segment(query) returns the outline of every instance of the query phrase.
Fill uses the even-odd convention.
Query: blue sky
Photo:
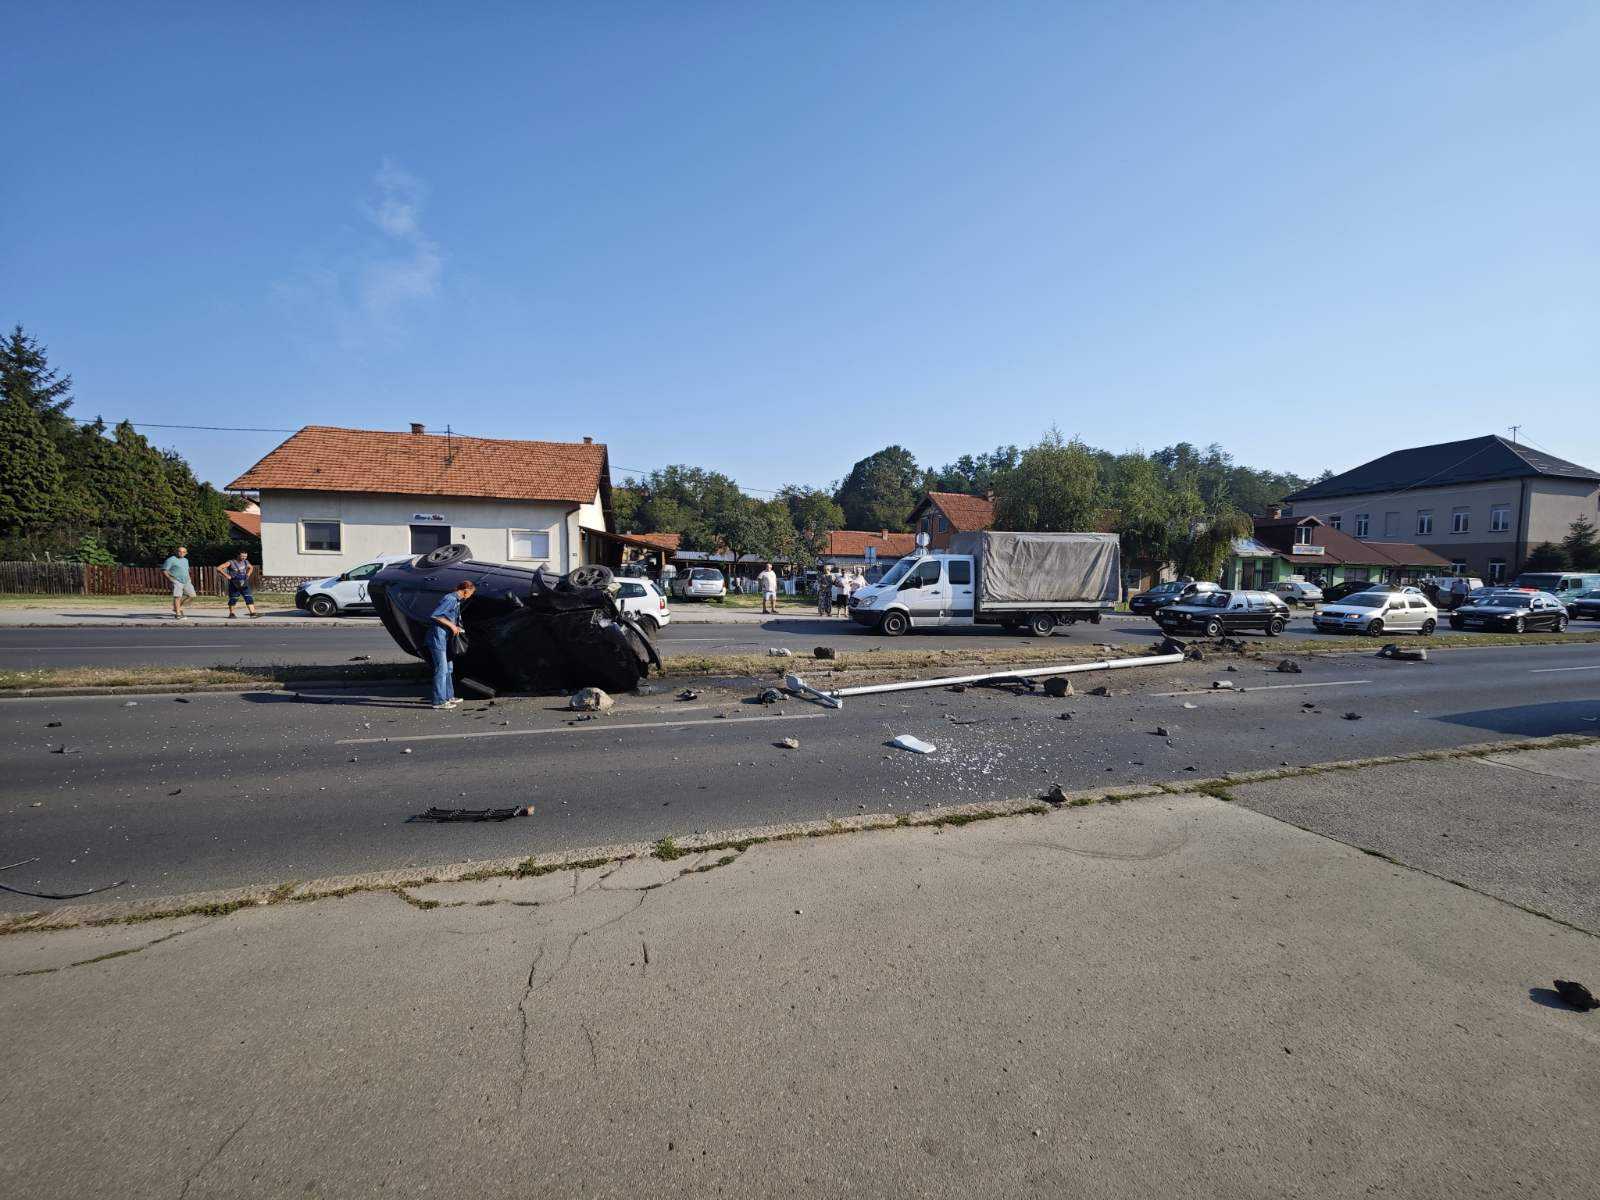
[[[620,468],[691,462],[727,471],[752,489],[838,479],[856,458],[897,440],[931,465],[1057,427],[1111,449],[1222,441],[1243,462],[1311,473],[1348,467],[1392,448],[1524,426],[1527,438],[1561,455],[1600,466],[1600,8],[1592,4],[885,4],[9,5],[13,49],[0,85],[12,137],[0,190],[0,322],[22,321],[77,378],[78,415],[190,424],[404,428],[411,419],[487,436],[606,440]],[[277,435],[150,431],[222,484],[279,441]]]

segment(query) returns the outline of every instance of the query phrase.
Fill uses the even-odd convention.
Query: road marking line
[[[1253,692],[1257,691],[1370,684],[1373,680],[1349,680],[1291,684],[1241,686],[1236,688],[1209,689],[1158,693],[1153,694],[1160,697],[1171,697],[1197,695],[1243,691]]]
[[[242,643],[209,644],[184,643],[106,644],[81,644],[70,646],[0,646],[0,653],[18,653],[34,651],[100,651],[137,652],[149,650],[187,649],[202,648],[240,648]],[[287,646],[293,643],[280,643]]]
[[[1550,673],[1571,671],[1600,670],[1600,664],[1592,664],[1592,665],[1556,668],[1531,669],[1529,673]]]
[[[571,733],[576,732],[697,726],[725,726],[737,723],[765,722],[779,720],[816,719],[828,715],[820,712],[785,715],[754,716],[719,719],[650,722],[612,723],[602,721],[551,728],[483,731],[457,733],[342,739],[336,741],[334,745],[353,745],[389,742],[407,742]]]

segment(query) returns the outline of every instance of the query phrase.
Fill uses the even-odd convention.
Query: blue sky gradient
[[[727,471],[751,489],[835,480],[860,456],[897,440],[930,465],[1057,427],[1111,450],[1219,440],[1244,463],[1310,473],[1349,467],[1392,448],[1522,427],[1549,451],[1600,467],[1600,70],[1600,7],[1593,4],[729,4],[12,6],[13,48],[0,87],[13,138],[0,194],[0,322],[22,321],[77,378],[78,415],[173,423],[401,428],[414,419],[479,435],[604,440],[625,469],[686,461]],[[221,484],[280,441],[277,435],[149,431]]]

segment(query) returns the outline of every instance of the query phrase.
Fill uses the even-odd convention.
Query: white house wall
[[[511,529],[548,532],[552,557],[544,565],[561,573],[581,565],[580,511],[570,504],[341,493],[265,491],[261,496],[263,574],[306,577],[334,573],[381,555],[411,553],[410,525],[417,524],[443,525],[450,529],[449,541],[468,544],[476,560],[526,566],[540,565],[535,561],[510,557]],[[337,520],[341,526],[341,549],[337,552],[305,551],[300,527],[304,520]],[[443,520],[416,520],[415,514],[438,514]],[[603,516],[595,505],[595,527],[602,528]]]

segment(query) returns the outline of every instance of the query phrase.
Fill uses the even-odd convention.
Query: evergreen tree
[[[39,413],[19,395],[8,396],[0,407],[0,532],[11,536],[36,534],[55,524],[60,519],[63,496],[63,461]]]
[[[922,475],[911,452],[903,447],[897,445],[887,447],[855,463],[847,476],[836,488],[834,498],[841,508],[847,528],[874,531],[883,529],[902,531],[906,529],[909,516],[920,498]]]
[[[72,381],[70,375],[62,375],[48,365],[47,351],[18,324],[9,336],[0,341],[0,383],[5,399],[21,401],[37,414],[50,436],[58,440],[70,431],[72,423],[65,413],[72,403]]]
[[[1521,571],[1558,571],[1565,570],[1571,565],[1566,551],[1559,543],[1543,542],[1533,547],[1522,565]]]
[[[1575,570],[1588,571],[1600,566],[1600,547],[1595,524],[1585,517],[1580,517],[1569,525],[1568,534],[1563,538],[1561,546],[1568,558],[1568,565]]]

